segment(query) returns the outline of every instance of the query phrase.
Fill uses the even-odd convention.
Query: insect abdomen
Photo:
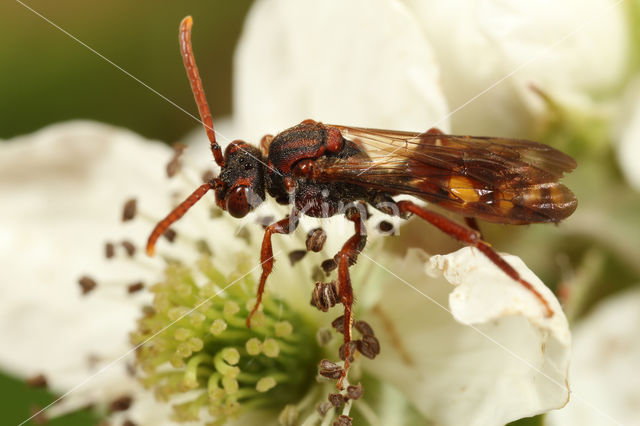
[[[577,200],[573,193],[564,185],[556,182],[541,183],[515,189],[506,185],[495,188],[487,187],[472,179],[459,176],[451,176],[445,186],[449,192],[445,199],[434,199],[428,200],[436,203],[450,210],[491,222],[499,223],[516,224],[558,222],[571,215],[577,206]]]
[[[556,223],[564,219],[573,213],[577,206],[577,200],[575,196],[565,185],[555,182],[535,185],[528,187],[514,194],[511,190],[501,191],[496,191],[496,203],[498,208],[507,219],[511,220],[507,223],[539,223],[552,222]]]

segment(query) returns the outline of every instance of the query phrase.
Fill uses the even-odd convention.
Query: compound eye
[[[227,195],[226,202],[227,211],[235,218],[241,218],[248,214],[250,210],[249,197],[249,193],[250,189],[246,186],[239,186],[234,189]]]

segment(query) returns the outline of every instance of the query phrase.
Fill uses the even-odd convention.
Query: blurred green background
[[[33,131],[51,123],[80,118],[97,120],[129,128],[147,137],[172,142],[199,124],[193,119],[16,1],[0,2],[0,16],[4,17],[0,26],[0,56],[2,63],[0,70],[0,138],[4,139]],[[244,0],[229,2],[217,1],[163,2],[145,0],[137,1],[62,1],[28,0],[25,4],[183,108],[198,115],[179,54],[178,41],[178,26],[181,19],[190,13],[194,18],[194,49],[214,116],[228,114],[231,107],[231,72],[233,51],[251,1]]]
[[[0,132],[0,140],[31,132],[49,124],[72,119],[90,119],[125,127],[145,136],[171,143],[176,141],[199,123],[16,1],[2,1],[0,5]],[[190,13],[194,18],[194,49],[214,116],[228,114],[231,110],[231,77],[233,52],[247,12],[252,2],[248,0],[171,2],[113,0],[108,2],[24,0],[25,4],[183,108],[198,115],[180,57],[178,43],[178,26],[181,19]],[[30,388],[20,380],[0,374],[1,424],[18,424],[30,416],[32,411],[55,400],[49,392]],[[86,411],[50,421],[51,425],[77,425],[96,424],[99,420],[93,413]]]

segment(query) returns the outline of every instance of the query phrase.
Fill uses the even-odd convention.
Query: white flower
[[[585,425],[637,425],[640,418],[640,383],[632,377],[640,361],[640,339],[638,339],[638,329],[640,325],[640,293],[637,289],[621,293],[598,304],[590,314],[574,328],[574,357],[571,368],[571,374],[575,396],[565,408],[550,413],[547,417],[548,424],[552,426]]]
[[[484,1],[462,0],[444,2],[407,0],[403,2],[410,9],[434,48],[441,71],[443,91],[451,108],[456,109],[479,95],[476,99],[451,116],[452,131],[491,135],[497,134],[511,136],[533,134],[536,124],[548,114],[538,95],[531,89],[532,85],[554,98],[569,102],[575,107],[579,104],[589,104],[588,98],[591,94],[612,91],[620,84],[626,73],[631,49],[625,9],[621,2],[607,0],[569,1]]]
[[[638,167],[638,160],[640,157],[640,78],[637,78],[630,86],[624,99],[619,127],[619,140],[617,152],[618,161],[624,174],[628,181],[636,190],[640,190],[640,167]]]
[[[591,108],[590,94],[613,91],[625,76],[631,49],[624,5],[610,0],[556,2],[552,1],[410,1],[387,0],[339,2],[260,0],[252,8],[237,52],[234,99],[236,115],[243,128],[251,129],[251,137],[260,137],[261,133],[285,128],[305,117],[342,124],[406,130],[425,130],[432,126],[469,134],[515,136],[533,134],[537,125],[548,117],[549,112],[532,86],[574,108]]]
[[[82,298],[77,281],[83,273],[101,275],[126,284],[153,277],[142,264],[124,268],[115,268],[103,261],[104,241],[136,240],[149,231],[139,224],[121,225],[118,204],[128,197],[139,194],[145,198],[148,206],[162,206],[156,202],[164,197],[153,189],[162,179],[162,169],[156,165],[165,160],[166,150],[164,146],[143,143],[132,133],[92,123],[79,122],[50,127],[43,131],[2,143],[0,159],[0,193],[7,204],[13,206],[1,212],[0,252],[4,259],[0,316],[0,334],[3,342],[0,363],[3,369],[28,377],[44,373],[51,390],[62,393],[81,383],[109,361],[124,354],[130,349],[126,332],[139,313],[139,305],[150,297],[141,293],[133,298],[124,298],[126,286],[107,287],[100,297]],[[110,368],[64,400],[66,408],[79,408],[94,400],[111,401],[129,392],[136,381],[126,373],[125,361]]]
[[[200,202],[176,227],[179,236],[171,246],[162,240],[158,249],[161,258],[149,259],[138,253],[131,261],[121,251],[118,261],[102,259],[104,240],[130,239],[140,247],[155,218],[167,211],[167,179],[161,175],[171,153],[165,146],[153,144],[125,131],[91,123],[71,123],[52,127],[1,145],[2,197],[12,205],[0,224],[0,253],[7,265],[1,291],[0,366],[26,377],[42,373],[57,393],[71,392],[49,414],[96,403],[99,407],[123,396],[134,396],[131,409],[111,415],[114,422],[126,418],[143,425],[170,424],[171,406],[155,401],[126,370],[132,360],[128,339],[141,305],[151,302],[145,291],[127,295],[126,284],[142,279],[148,285],[162,278],[163,256],[183,258],[186,266],[199,257],[193,243],[202,237],[214,251],[213,263],[232,275],[240,263],[257,265],[261,228],[254,223],[245,223],[247,243],[235,235],[237,222],[227,218],[209,219],[211,202]],[[507,258],[548,299],[557,315],[547,320],[538,301],[471,248],[431,260],[432,268],[442,270],[446,279],[458,287],[454,290],[441,278],[430,278],[423,270],[428,258],[414,251],[406,259],[385,256],[379,240],[370,243],[351,273],[357,299],[356,318],[370,321],[382,345],[382,355],[376,360],[359,359],[349,379],[373,377],[381,381],[380,388],[365,388],[364,398],[354,402],[351,413],[369,423],[409,425],[415,411],[441,424],[496,425],[563,405],[568,391],[565,386],[569,341],[567,325],[554,297],[517,258]],[[282,236],[274,241],[275,251],[283,251],[268,285],[270,292],[308,320],[309,332],[315,333],[341,312],[340,306],[327,315],[309,306],[312,268],[323,258],[309,256],[292,268],[283,255],[303,245],[300,238]],[[153,218],[119,224],[121,195],[138,196],[139,215]],[[324,255],[332,255],[345,237],[337,230],[343,219],[335,218],[324,225],[330,237]],[[76,280],[82,274],[94,275],[99,285],[87,296],[81,296]],[[317,385],[310,381],[311,402],[322,402],[335,384]],[[190,173],[187,169],[170,186],[181,191],[195,184],[188,182]],[[312,405],[294,400],[301,414],[320,420]],[[417,292],[396,281],[381,265],[416,287]],[[335,356],[335,345],[316,354],[318,358]],[[424,298],[421,293],[432,296],[454,315]]]
[[[418,24],[400,2],[383,0],[335,1],[318,3],[307,0],[294,2],[280,1],[258,1],[251,9],[237,50],[234,80],[234,118],[238,120],[239,127],[248,131],[247,137],[257,140],[266,132],[281,130],[308,118],[330,123],[369,127],[409,130],[424,130],[433,124],[448,131],[447,106],[439,83],[440,73],[429,43]]]
[[[412,264],[420,263],[425,256],[414,249],[406,257],[388,266],[392,282],[388,284],[379,305],[367,319],[377,328],[395,330],[381,339],[381,345],[386,349],[376,361],[372,371],[384,381],[398,386],[420,412],[436,424],[451,425],[498,425],[563,406],[568,401],[569,391],[566,382],[570,351],[570,337],[566,319],[551,292],[514,256],[506,256],[507,260],[552,302],[556,316],[545,318],[538,302],[525,290],[503,274],[474,249],[465,248],[448,255],[431,257],[426,271],[435,278],[427,280]]]

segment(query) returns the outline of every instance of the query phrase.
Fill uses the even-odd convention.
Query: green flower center
[[[263,309],[254,315],[251,328],[247,328],[245,321],[255,301],[255,281],[250,273],[227,278],[215,268],[210,257],[204,257],[197,263],[197,270],[171,262],[165,270],[165,279],[151,288],[154,295],[153,306],[146,308],[135,332],[131,333],[131,344],[140,345],[136,353],[137,363],[142,373],[141,381],[147,388],[153,388],[157,399],[169,402],[179,394],[181,403],[174,403],[174,421],[197,421],[206,410],[213,419],[214,424],[223,423],[249,409],[284,405],[297,401],[314,382],[319,352],[315,337],[315,330],[284,302],[265,297],[262,304]],[[197,285],[195,277],[202,274],[208,279],[205,285]],[[249,271],[241,264],[239,270]]]

